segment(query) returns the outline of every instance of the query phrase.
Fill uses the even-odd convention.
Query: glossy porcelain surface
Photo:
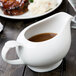
[[[31,25],[27,27],[21,32],[17,38],[17,41],[10,41],[6,43],[2,51],[2,56],[5,61],[11,64],[24,64],[28,65],[28,67],[35,71],[40,72],[44,72],[52,70],[59,66],[61,64],[62,60],[66,55],[68,53],[71,43],[71,35],[70,24],[72,17],[72,16],[66,13],[62,12],[55,14],[54,15],[42,20]],[[48,33],[46,32],[57,33],[57,35],[53,38],[46,41],[40,42],[32,42],[28,40],[31,36],[33,36],[37,34],[44,33]],[[16,51],[19,57],[19,59],[17,60],[8,60],[5,58],[6,56],[7,51],[6,52],[4,56],[4,50],[7,50],[9,49],[13,47],[16,47]],[[6,49],[7,44],[8,45],[10,45],[8,49]]]

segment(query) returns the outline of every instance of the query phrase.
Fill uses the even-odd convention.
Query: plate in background
[[[44,14],[32,16],[33,15],[30,15],[29,11],[25,13],[22,15],[15,16],[11,16],[5,15],[1,9],[0,10],[0,16],[13,19],[29,19],[39,17],[47,14],[53,11],[57,8],[59,7],[62,2],[62,0],[57,0],[57,6],[54,8],[44,13]]]

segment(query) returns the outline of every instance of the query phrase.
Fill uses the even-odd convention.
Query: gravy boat
[[[27,27],[23,30],[22,31],[18,36],[16,41],[14,40],[13,40],[6,42],[2,50],[2,53],[1,53],[3,60],[10,64],[25,64],[31,69],[34,71],[39,72],[45,72],[50,71],[58,67],[61,63],[64,57],[65,57],[69,50],[71,43],[71,36],[70,23],[72,19],[72,16],[64,12],[61,12],[57,13],[49,17],[35,23]],[[57,35],[51,39],[41,42],[32,42],[28,40],[31,37],[35,35],[39,34],[41,33],[57,33]],[[19,58],[20,59],[14,60],[8,60],[6,57],[6,55],[9,50],[9,49],[13,48],[16,47],[16,51]]]

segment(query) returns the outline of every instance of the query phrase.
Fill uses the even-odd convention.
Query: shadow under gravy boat
[[[15,41],[13,40],[6,42],[2,50],[2,54],[1,52],[3,60],[7,62],[7,63],[14,64],[25,64],[31,69],[34,71],[39,72],[43,72],[50,71],[58,67],[61,63],[63,58],[65,57],[69,50],[71,43],[71,35],[70,24],[72,17],[72,16],[64,12],[60,12],[60,13],[55,14],[38,22],[35,23],[27,27],[21,32],[17,38],[17,40]],[[35,35],[36,35],[41,33],[57,33],[57,35],[51,39],[41,42],[32,42],[28,40],[31,37]],[[14,60],[10,60],[6,59],[6,55],[9,49],[14,48],[12,47],[16,47],[16,51],[19,58],[20,59]]]

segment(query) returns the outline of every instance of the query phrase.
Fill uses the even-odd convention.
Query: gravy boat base
[[[55,69],[61,64],[63,60],[61,60],[56,63],[52,65],[45,66],[41,67],[33,67],[35,66],[31,67],[33,66],[28,66],[30,69],[36,72],[47,72],[51,71]]]

